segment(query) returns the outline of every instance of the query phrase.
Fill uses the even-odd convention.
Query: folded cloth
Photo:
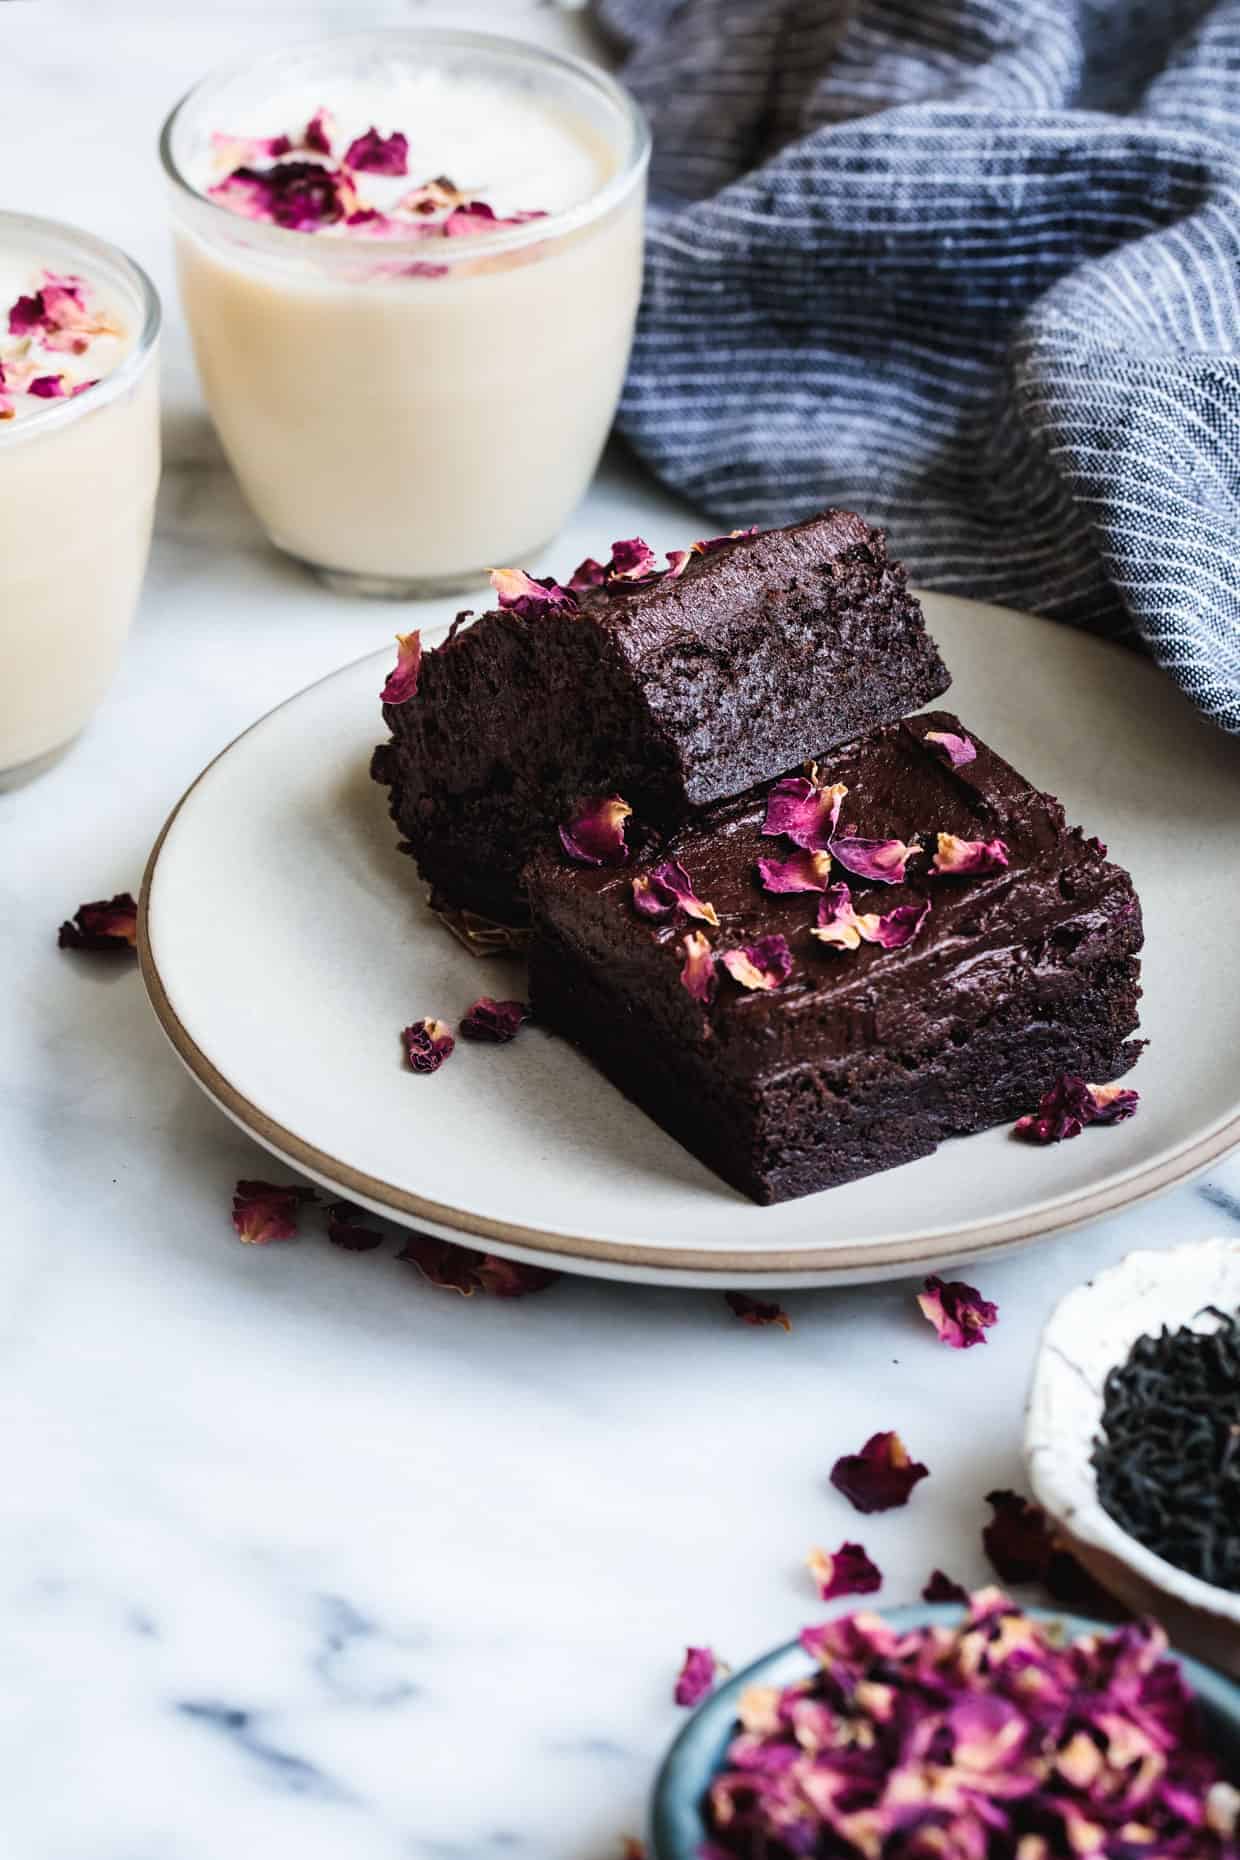
[[[884,526],[918,584],[1030,609],[1145,645],[1209,718],[1240,732],[1240,3],[1157,0],[595,0],[598,19],[628,52],[621,74],[649,112],[655,138],[646,286],[620,424],[649,465],[727,525],[780,524],[825,504],[850,505]]]

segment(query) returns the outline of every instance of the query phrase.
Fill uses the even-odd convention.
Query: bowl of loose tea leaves
[[[1068,1295],[1055,1310],[1041,1341],[1028,1408],[1025,1446],[1034,1493],[1071,1549],[1094,1577],[1134,1613],[1159,1618],[1174,1644],[1240,1677],[1240,1239],[1216,1238],[1159,1251],[1138,1251]]]

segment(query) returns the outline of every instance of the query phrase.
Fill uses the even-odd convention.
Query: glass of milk
[[[9,786],[48,765],[81,731],[112,679],[137,603],[149,551],[159,467],[157,351],[161,305],[151,280],[117,248],[69,225],[6,210],[0,213],[0,782]]]
[[[492,566],[522,565],[553,538],[583,493],[598,461],[623,382],[640,288],[648,131],[634,102],[608,75],[583,61],[496,36],[453,30],[388,28],[326,39],[206,78],[167,119],[160,147],[172,195],[180,284],[202,382],[220,438],[250,503],[273,543],[337,588],[400,599],[477,585]]]

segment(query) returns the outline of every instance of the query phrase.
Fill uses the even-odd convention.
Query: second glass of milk
[[[164,128],[161,154],[171,183],[180,283],[205,393],[225,452],[272,543],[345,591],[402,598],[476,585],[491,567],[525,563],[555,535],[588,486],[622,389],[640,289],[648,131],[629,95],[602,71],[575,59],[489,35],[434,29],[388,29],[328,39],[207,78],[176,107]],[[328,191],[331,218],[317,218],[320,182]],[[313,196],[305,224],[299,217],[307,179]]]

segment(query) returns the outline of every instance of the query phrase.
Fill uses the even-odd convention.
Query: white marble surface
[[[332,598],[265,550],[206,434],[170,292],[170,466],[147,594],[120,680],[93,728],[53,774],[0,801],[0,954],[5,976],[0,1133],[7,1267],[0,1291],[0,1853],[13,1860],[487,1860],[618,1860],[620,1835],[640,1831],[653,1765],[678,1724],[670,1684],[685,1640],[708,1641],[739,1664],[818,1613],[801,1561],[809,1546],[860,1536],[884,1570],[891,1600],[911,1599],[934,1564],[977,1581],[985,1491],[1020,1480],[1021,1410],[1037,1329],[1060,1292],[1128,1249],[1240,1229],[1240,1164],[1136,1212],[986,1268],[982,1287],[1003,1309],[990,1345],[957,1357],[937,1345],[905,1286],[785,1297],[794,1332],[745,1330],[714,1297],[565,1280],[541,1298],[504,1306],[433,1292],[392,1254],[342,1255],[317,1238],[259,1251],[237,1246],[227,1219],[232,1180],[271,1164],[202,1098],[165,1047],[136,977],[56,952],[54,926],[80,900],[135,885],[166,811],[202,764],[259,712],[392,632],[394,614]],[[339,5],[9,3],[0,10],[0,201],[75,217],[129,246],[170,286],[152,139],[164,105],[210,60],[357,12]],[[862,1522],[828,1488],[829,1465],[876,1428],[896,1426],[933,1471],[906,1513]],[[659,546],[695,532],[693,519],[623,466],[612,465],[564,549],[641,529]],[[504,8],[543,34],[567,29],[550,11]],[[406,19],[415,7],[373,0],[366,18]],[[204,909],[244,913],[244,896],[221,896]]]

